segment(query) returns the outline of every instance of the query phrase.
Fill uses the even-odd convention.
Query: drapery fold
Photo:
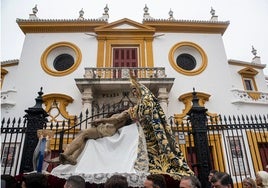
[[[93,139],[89,139],[84,150],[79,157],[76,165],[60,165],[53,169],[51,173],[53,175],[62,178],[67,178],[71,175],[80,175],[85,178],[87,182],[99,184],[104,183],[108,178],[114,174],[121,174],[127,177],[130,186],[135,187],[142,186],[145,179],[149,172],[146,171],[141,171],[137,169],[141,169],[143,170],[149,168],[137,168],[137,164],[141,165],[137,156],[141,156],[137,153],[148,153],[144,152],[140,152],[142,149],[140,143],[142,138],[140,136],[139,130],[135,122],[134,124],[128,125],[118,130],[116,134],[110,137],[106,137],[94,140]],[[143,159],[143,165],[148,165]]]

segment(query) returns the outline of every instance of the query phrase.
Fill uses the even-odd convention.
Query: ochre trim
[[[104,57],[106,57],[106,51],[105,47],[106,41],[103,39],[98,39],[98,48],[97,63],[97,67],[105,67],[104,61]]]
[[[46,19],[28,20],[18,19],[17,23],[24,34],[29,33],[57,33],[62,32],[66,33],[73,32],[93,32],[95,28],[100,27],[100,30],[105,30],[108,23],[103,20],[76,20],[78,19],[70,20],[44,20]],[[174,32],[179,33],[177,32],[194,33],[219,33],[223,35],[229,24],[229,22],[213,22],[191,21],[163,21],[165,20],[148,21],[144,20],[142,25],[141,24],[129,19],[125,18],[112,23],[114,27],[123,22],[127,22],[133,25],[137,25],[140,24],[142,29],[148,30],[149,28],[154,30],[156,32]]]
[[[98,68],[107,67],[112,67],[113,65],[112,51],[113,47],[137,47],[138,57],[138,67],[154,67],[153,58],[153,47],[152,43],[153,39],[153,36],[155,32],[154,28],[145,25],[126,18],[95,28],[95,31],[97,35],[98,45],[97,66]]]
[[[62,32],[66,33],[81,32],[93,32],[95,28],[104,25],[108,23],[105,21],[100,21],[80,20],[18,20],[17,22],[20,28],[23,32],[24,34],[29,33],[58,33]]]
[[[254,69],[250,67],[247,67],[237,72],[240,73],[238,74],[249,77],[250,76],[254,76],[258,74],[258,73],[259,72]]]
[[[115,47],[136,47],[138,48],[137,53],[138,51],[138,67],[154,67],[153,63],[152,44],[152,39],[150,40],[146,40],[141,36],[137,38],[138,37],[127,36],[129,37],[111,36],[107,36],[105,42],[102,38],[98,38],[98,47],[97,66],[98,68],[103,67],[113,67],[112,60],[113,62],[112,55],[112,48]]]
[[[214,165],[214,169],[217,169],[222,172],[225,172],[226,168],[225,167],[225,162],[223,161],[223,157],[218,157],[220,156],[224,156],[223,153],[223,148],[221,140],[221,134],[212,134],[214,135],[209,135],[209,146],[212,146],[212,153]]]
[[[263,133],[257,132],[247,131],[246,133],[248,138],[249,146],[250,151],[253,162],[254,171],[256,172],[265,169],[259,168],[263,166],[262,165],[258,143],[262,143],[267,140],[267,132],[265,133],[264,131]]]
[[[1,68],[1,79],[2,77],[3,76],[4,76],[9,72],[5,69]]]
[[[41,65],[44,71],[48,74],[54,76],[62,76],[67,75],[71,73],[77,69],[81,62],[82,56],[80,49],[74,44],[73,44],[69,42],[61,42],[53,44],[46,49],[43,53],[41,57]],[[50,69],[50,67],[48,65],[47,60],[50,53],[51,52],[57,48],[59,48],[60,47],[68,47],[72,49],[75,53],[76,58],[73,66],[66,70],[62,71],[57,71]]]
[[[247,67],[237,72],[241,75],[241,76],[244,89],[246,90],[248,95],[254,100],[258,100],[260,97],[260,92],[256,92],[258,91],[257,85],[255,79],[255,77],[258,73],[259,72],[254,69],[250,67]],[[244,79],[251,79],[253,83],[253,85],[254,91],[249,91],[245,89],[247,89],[245,83]]]
[[[253,100],[257,100],[260,99],[261,95],[261,93],[259,92],[252,92],[248,91],[247,93]]]
[[[143,24],[154,28],[155,28],[156,32],[166,32],[185,33],[219,33],[223,35],[229,24],[229,22],[216,22],[218,23],[212,22],[201,22],[195,21],[197,22],[191,21],[172,21],[154,20],[156,21],[144,20]]]
[[[155,30],[154,28],[144,24],[139,23],[135,21],[131,20],[127,18],[123,18],[123,19],[118,20],[114,22],[98,27],[95,29],[96,33],[107,33],[107,32],[111,33],[126,32],[126,31],[130,33],[136,33],[138,34],[142,32],[151,33],[151,34],[155,32]],[[132,27],[133,28],[128,28],[122,29],[124,28],[118,28],[123,25],[128,25]]]
[[[149,67],[154,67],[153,52],[153,39],[149,39],[149,38],[145,40],[145,46],[146,44],[145,48],[146,50],[147,64],[146,62],[148,68]]]
[[[181,114],[174,114],[174,119],[180,124],[186,116],[188,112],[189,112],[192,107],[192,104],[193,96],[192,92],[191,92],[181,95],[178,99],[178,100],[184,103],[185,108],[183,109]],[[210,100],[209,99],[210,95],[202,92],[196,92],[196,96],[197,96],[199,100],[198,102],[201,107],[204,107],[206,102]],[[208,115],[212,117],[216,117],[218,115],[215,113],[207,112]]]
[[[185,41],[183,42],[181,42],[174,45],[169,52],[168,58],[169,56],[169,61],[171,65],[176,71],[185,75],[192,76],[199,74],[204,71],[206,67],[208,62],[206,53],[204,51],[200,46],[194,43]],[[197,69],[192,71],[188,71],[183,69],[179,67],[174,59],[174,55],[176,50],[177,50],[181,47],[183,47],[184,46],[189,46],[197,50],[201,56],[202,60],[202,62],[201,66]]]
[[[6,69],[1,68],[1,81],[0,90],[2,88],[3,82],[5,77],[8,72]]]
[[[17,62],[13,62],[15,63],[3,64],[2,63],[1,67],[9,67],[16,66],[20,63]]]
[[[55,101],[57,102],[59,111],[62,116],[67,120],[74,120],[75,116],[71,115],[70,116],[66,109],[66,108],[69,104],[73,102],[73,98],[67,95],[63,94],[55,93],[50,93],[52,94],[47,94],[42,96],[43,102],[45,104],[45,108],[46,112],[49,112],[53,105]],[[52,118],[52,121],[58,121],[57,119],[53,119],[53,116],[49,116]],[[62,121],[62,120],[63,119],[59,120]]]

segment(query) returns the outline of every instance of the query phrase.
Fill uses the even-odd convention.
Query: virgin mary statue
[[[147,87],[142,84],[138,83],[136,79],[132,77],[131,82],[132,93],[137,97],[137,104],[133,107],[128,110],[131,118],[138,124],[142,127],[145,137],[149,162],[149,173],[154,174],[167,174],[177,180],[180,180],[182,176],[187,176],[194,175],[193,171],[188,166],[182,152],[180,150],[178,145],[172,132],[171,125],[168,124],[166,117],[161,106],[157,99],[154,95]]]

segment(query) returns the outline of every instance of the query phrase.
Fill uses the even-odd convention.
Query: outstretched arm
[[[102,123],[105,123],[103,124],[107,123],[116,125],[117,124],[125,123],[127,120],[129,116],[128,111],[126,110],[118,114],[115,114],[108,118],[100,118],[93,121],[92,124],[93,126],[97,126]]]

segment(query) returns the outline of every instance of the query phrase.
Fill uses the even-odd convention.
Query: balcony
[[[175,78],[167,78],[164,67],[150,68],[141,68],[117,67],[112,68],[85,68],[84,78],[79,78],[75,79],[78,88],[82,94],[86,88],[90,88],[93,93],[104,93],[118,91],[130,91],[130,82],[129,78],[130,72],[138,78],[139,82],[147,86],[154,94],[158,93],[159,88],[165,88],[168,93],[171,89]]]
[[[5,91],[1,91],[1,108],[5,109],[7,113],[9,110],[10,109],[16,105],[15,99],[17,92],[16,90],[12,89]]]
[[[262,104],[268,104],[268,93],[252,91],[248,91],[236,89],[233,89],[231,90],[233,97],[232,103],[245,103]]]

